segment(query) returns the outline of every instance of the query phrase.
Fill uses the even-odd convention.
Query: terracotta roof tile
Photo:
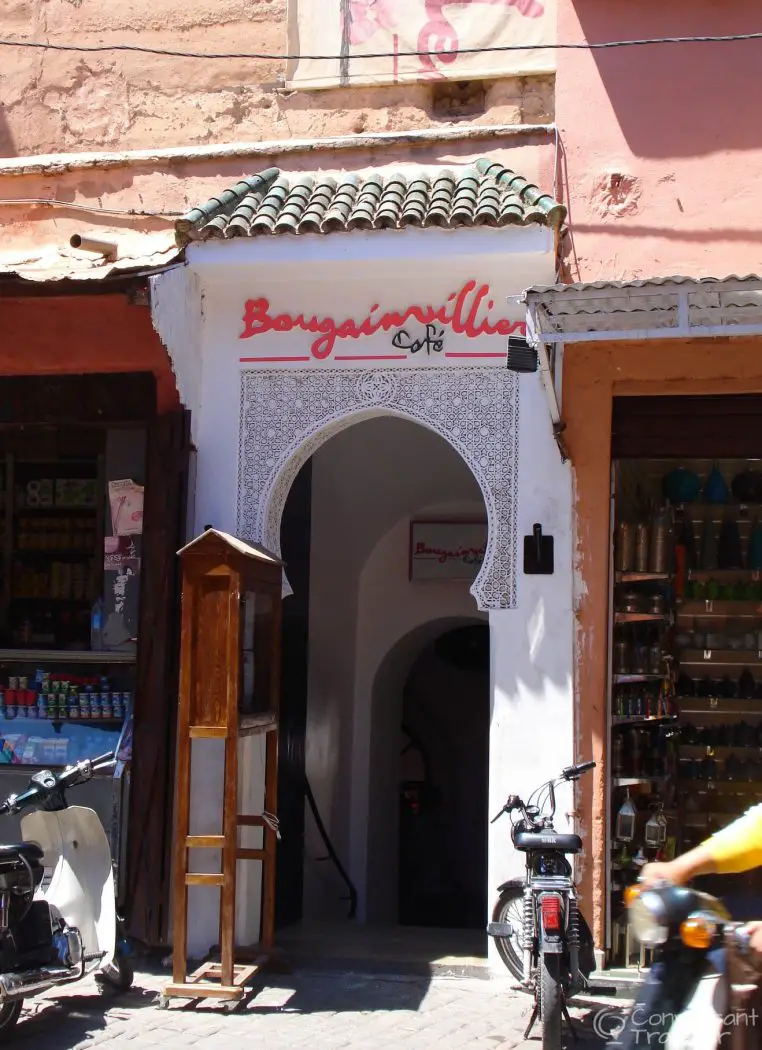
[[[199,240],[281,234],[327,233],[356,230],[399,229],[406,226],[454,228],[458,227],[526,225],[537,223],[557,230],[567,217],[564,206],[514,171],[485,158],[466,168],[397,172],[314,174],[285,173],[274,167],[241,181],[193,210],[175,224],[176,240],[180,246]]]

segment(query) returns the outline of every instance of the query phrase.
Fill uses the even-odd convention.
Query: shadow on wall
[[[759,75],[760,41],[626,47],[592,52],[597,69],[627,143],[634,154],[643,157],[675,157],[707,155],[721,149],[725,151],[759,150],[759,135],[752,115],[762,106],[762,79]],[[719,3],[714,0],[674,0],[667,4],[613,4],[608,0],[574,0],[574,8],[587,42],[683,36],[730,35],[759,32],[759,5],[734,1]],[[590,61],[586,53],[578,52],[580,63]],[[571,32],[562,26],[565,38]]]

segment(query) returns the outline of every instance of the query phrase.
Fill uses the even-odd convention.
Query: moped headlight
[[[669,935],[669,927],[666,921],[663,904],[660,897],[647,891],[642,891],[629,905],[629,919],[634,935],[641,944],[650,949],[664,944],[667,940]]]

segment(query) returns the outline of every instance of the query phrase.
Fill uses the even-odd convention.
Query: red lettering
[[[450,327],[453,333],[471,338],[486,335],[506,336],[516,332],[525,334],[525,323],[501,318],[492,323],[485,317],[480,321],[480,314],[488,314],[495,306],[494,300],[490,299],[490,288],[488,284],[477,285],[476,280],[468,280],[458,292],[450,293],[443,306],[435,307],[430,304],[412,304],[403,311],[394,311],[378,314],[379,304],[374,304],[366,316],[360,320],[349,318],[337,321],[329,317],[291,315],[287,313],[271,314],[270,301],[264,297],[247,300],[244,305],[243,326],[239,338],[244,339],[270,332],[287,333],[298,330],[317,336],[310,348],[314,359],[325,360],[331,356],[338,340],[359,338],[403,328],[411,319],[424,326],[438,322],[441,326]]]
[[[336,327],[332,320],[326,319],[318,323],[318,330],[325,333],[312,343],[311,352],[316,359],[322,360],[328,357],[333,351],[337,335]]]
[[[298,327],[298,320],[292,319],[288,315],[282,314],[275,317],[272,323],[273,330],[280,332],[290,332],[294,327]]]
[[[458,294],[456,300],[453,311],[452,322],[451,322],[453,331],[457,334],[467,334],[463,316],[466,300],[476,286],[476,282],[472,280],[465,284]]]
[[[516,333],[525,336],[526,332],[526,326],[524,322],[511,322],[505,319],[497,320],[494,326],[491,334],[495,334],[503,336],[507,336]]]
[[[336,334],[338,338],[351,338],[355,339],[359,338],[360,334],[353,320],[345,320],[338,328]]]
[[[360,334],[369,336],[374,334],[378,331],[380,322],[378,323],[373,321],[372,316],[375,311],[379,309],[379,304],[374,304],[370,310],[367,318],[359,325],[358,330]]]
[[[249,338],[255,335],[265,333],[271,330],[272,322],[268,312],[270,304],[267,298],[246,300],[244,311],[244,329],[239,338]]]
[[[482,301],[489,293],[489,285],[482,285],[478,290],[470,308],[466,324],[466,334],[473,337],[483,334],[481,330],[476,324],[477,317]]]

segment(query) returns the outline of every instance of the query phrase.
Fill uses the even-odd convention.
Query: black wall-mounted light
[[[538,371],[538,352],[527,340],[520,337],[509,336],[506,363],[508,370],[517,373],[530,374]]]

